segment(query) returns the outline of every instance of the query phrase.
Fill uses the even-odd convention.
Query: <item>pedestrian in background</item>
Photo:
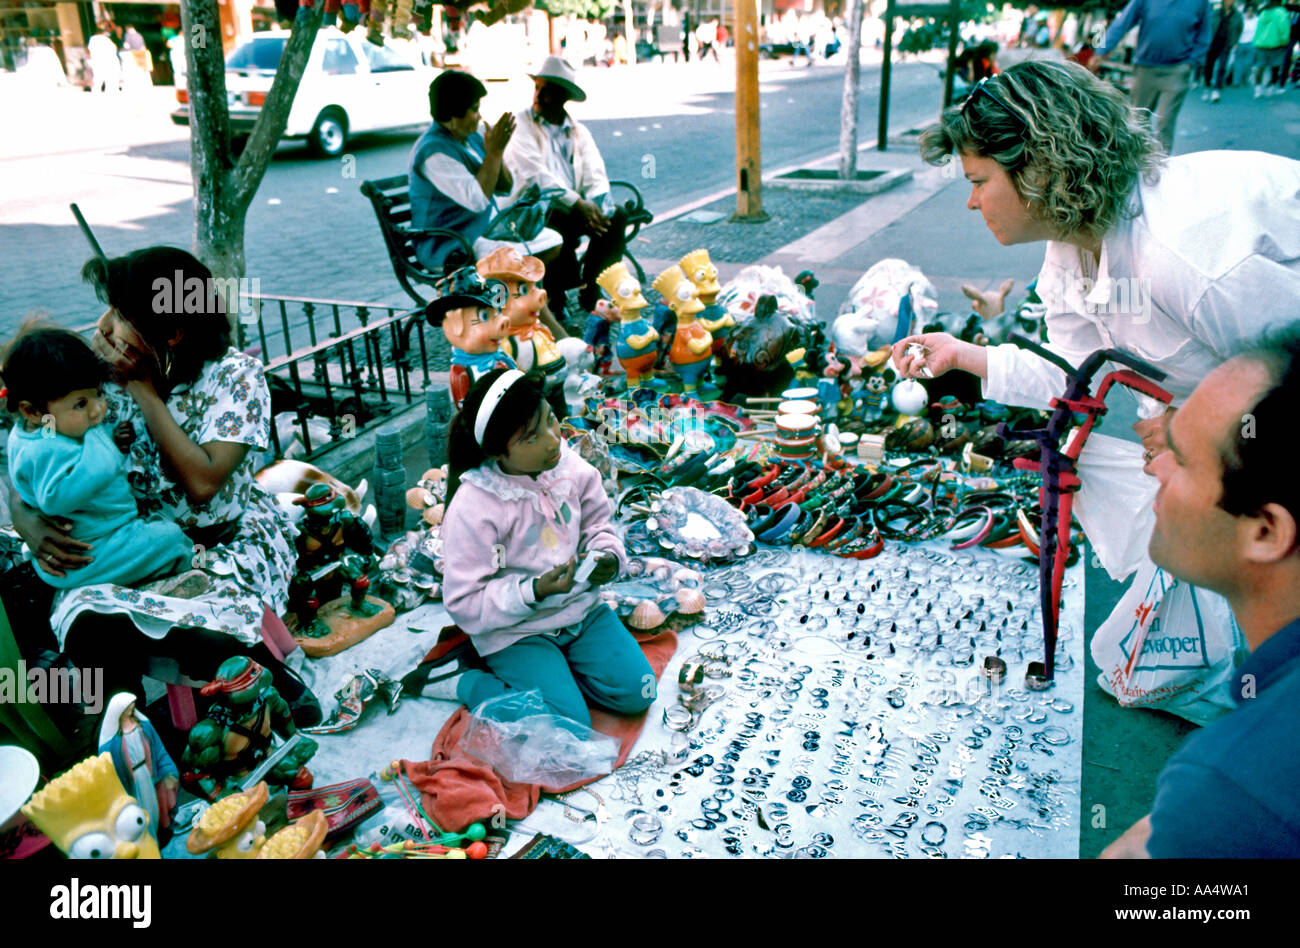
[[[98,26],[98,32],[90,38],[87,44],[87,52],[92,74],[91,91],[119,92],[121,83],[121,65],[119,60],[117,47],[112,37],[112,27],[106,22],[101,22]]]
[[[1131,0],[1107,30],[1102,45],[1087,67],[1095,74],[1099,70],[1102,62],[1114,50],[1129,31],[1136,26],[1139,30],[1132,85],[1130,92],[1133,106],[1152,112],[1158,137],[1171,154],[1177,117],[1190,86],[1193,67],[1204,63],[1211,39],[1211,18],[1207,0]]]
[[[1231,63],[1229,84],[1234,86],[1244,84],[1251,87],[1255,84],[1255,60],[1254,39],[1259,18],[1258,10],[1252,2],[1246,2],[1243,9],[1243,28]]]
[[[1279,95],[1285,91],[1286,76],[1284,71],[1290,44],[1291,28],[1290,17],[1279,0],[1267,0],[1259,19],[1254,42],[1257,66],[1259,74],[1254,93],[1255,99],[1265,95]]]
[[[1223,0],[1221,8],[1216,12],[1211,32],[1211,40],[1205,63],[1205,84],[1206,90],[1202,95],[1202,99],[1217,103],[1220,99],[1230,54],[1238,42],[1243,29],[1243,19],[1233,0]]]

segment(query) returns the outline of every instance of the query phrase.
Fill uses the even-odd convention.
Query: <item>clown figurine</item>
[[[463,267],[438,283],[440,296],[426,306],[425,315],[431,326],[440,327],[452,349],[449,383],[452,401],[457,410],[473,381],[498,367],[516,368],[514,359],[501,349],[501,342],[510,330],[509,320],[501,312],[509,297],[506,286],[498,281],[484,282],[473,267]]]
[[[161,830],[169,827],[179,785],[178,770],[148,719],[136,710],[136,696],[127,692],[115,694],[110,700],[102,720],[99,738],[99,750],[110,754],[122,786],[131,788],[131,794],[149,815],[151,827]]]
[[[698,297],[695,286],[679,266],[673,266],[659,275],[653,283],[653,288],[662,295],[677,317],[677,325],[669,358],[682,380],[684,394],[695,395],[699,380],[712,363],[713,339],[708,330],[697,321],[696,317],[704,308]]]
[[[618,309],[620,320],[619,333],[615,348],[615,354],[626,374],[628,391],[632,391],[649,381],[658,352],[655,342],[660,336],[641,315],[648,304],[637,281],[629,273],[625,264],[621,260],[602,271],[597,278],[598,285],[608,293]]]
[[[509,296],[502,309],[510,328],[502,346],[520,370],[527,372],[536,370],[545,375],[547,396],[555,394],[563,384],[566,374],[566,362],[551,332],[540,320],[540,313],[547,300],[547,293],[538,285],[546,269],[539,259],[531,256],[525,257],[512,247],[500,247],[476,263],[477,272],[483,279],[500,281],[506,286]]]
[[[158,844],[150,833],[150,821],[147,812],[124,790],[109,753],[105,752],[82,761],[35,793],[22,809],[23,814],[63,852],[71,859],[161,859]]]

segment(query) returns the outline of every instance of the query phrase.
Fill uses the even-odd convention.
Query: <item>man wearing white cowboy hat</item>
[[[547,290],[551,298],[563,301],[566,290],[581,283],[580,306],[589,311],[597,300],[596,276],[607,266],[622,257],[626,212],[614,208],[605,164],[588,129],[568,116],[565,110],[567,102],[587,99],[571,66],[559,56],[548,56],[532,77],[536,85],[533,106],[515,113],[516,131],[507,145],[504,159],[514,176],[516,192],[536,183],[541,189],[558,188],[564,192],[553,201],[547,224],[565,239],[559,257],[547,266]],[[575,251],[585,235],[590,242],[580,270]]]

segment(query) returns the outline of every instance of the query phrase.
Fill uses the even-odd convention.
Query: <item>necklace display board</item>
[[[682,630],[679,651],[662,676],[650,719],[631,758],[615,774],[542,806],[517,828],[521,840],[544,831],[596,857],[1078,858],[1083,686],[1082,567],[1066,572],[1054,680],[1026,679],[1027,665],[1044,660],[1037,569],[1031,562],[981,549],[954,552],[948,542],[889,545],[877,559],[852,562],[802,550],[767,549],[704,575],[708,607],[701,621]]]

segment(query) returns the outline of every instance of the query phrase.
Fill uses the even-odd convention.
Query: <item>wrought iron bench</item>
[[[397,176],[361,182],[361,191],[370,201],[377,217],[394,272],[403,288],[420,307],[426,306],[433,294],[416,287],[431,287],[444,276],[444,271],[434,272],[423,266],[415,256],[413,244],[416,239],[425,236],[450,236],[460,241],[465,250],[451,253],[447,266],[452,269],[472,260],[472,248],[458,232],[445,229],[412,229],[408,175]],[[624,239],[628,245],[642,228],[653,220],[653,214],[645,207],[640,191],[628,182],[610,181],[611,189],[622,188],[632,193],[631,197],[621,205],[626,212],[628,224]],[[640,282],[645,282],[645,272],[631,253],[625,249],[625,254]]]

